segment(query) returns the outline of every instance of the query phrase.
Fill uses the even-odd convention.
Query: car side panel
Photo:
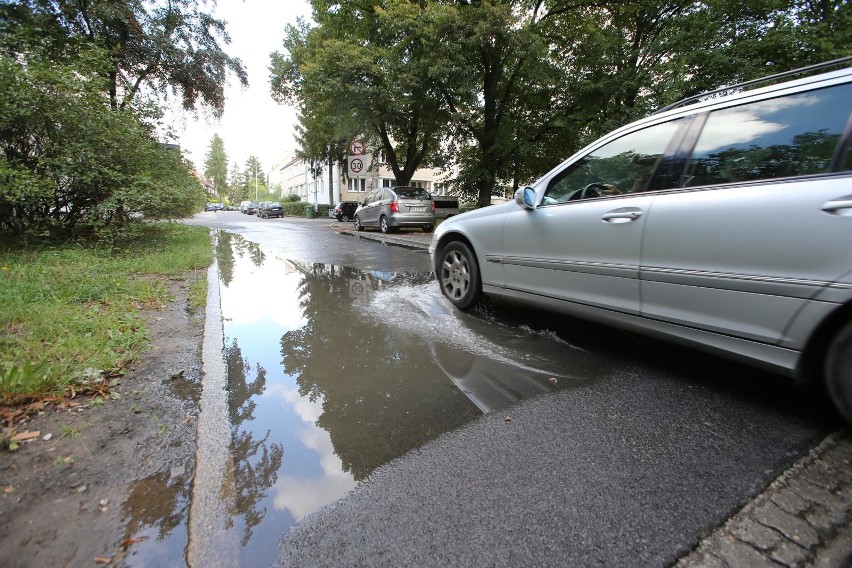
[[[653,197],[645,193],[544,206],[531,210],[523,209],[509,214],[504,229],[502,263],[508,288],[570,302],[577,302],[628,313],[639,313],[639,267],[642,231]],[[636,218],[618,217],[618,212],[633,212]]]
[[[784,343],[784,331],[806,303],[852,268],[852,215],[831,214],[823,210],[825,203],[852,195],[849,176],[817,176],[793,181],[774,180],[658,194],[648,218],[644,237],[641,276],[642,314],[647,317],[768,343]],[[789,347],[799,349],[804,346],[797,341]]]

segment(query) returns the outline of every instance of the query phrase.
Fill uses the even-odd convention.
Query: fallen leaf
[[[24,432],[16,435],[11,438],[11,441],[16,442],[26,441],[40,437],[40,431],[32,431],[30,432]]]
[[[12,486],[8,486],[3,488],[5,489],[3,490],[5,494],[11,494],[15,492],[15,488]]]
[[[510,422],[512,421],[512,417],[510,416],[506,416],[504,419],[505,422]]]
[[[111,564],[113,558],[109,557],[107,557],[99,556],[94,558],[94,562],[98,564],[106,565]]]
[[[547,380],[553,385],[556,385],[558,381],[557,380],[555,377],[552,377]]]

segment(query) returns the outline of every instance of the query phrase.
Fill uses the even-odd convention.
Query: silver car
[[[378,227],[382,233],[392,232],[400,228],[409,227],[420,228],[427,233],[433,231],[436,222],[434,201],[429,193],[422,188],[397,186],[393,187],[378,188],[369,193],[354,212],[354,220],[356,228],[359,232],[366,227]]]
[[[472,306],[484,293],[672,340],[759,366],[800,380],[823,379],[840,412],[852,423],[852,115],[852,69],[848,68],[723,96],[707,97],[654,114],[617,130],[578,152],[531,186],[518,190],[513,201],[451,217],[438,226],[430,246],[432,264],[443,294],[460,310]]]

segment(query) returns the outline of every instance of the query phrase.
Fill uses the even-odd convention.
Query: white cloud
[[[173,118],[170,122],[178,138],[166,141],[180,144],[186,155],[201,170],[212,136],[217,133],[223,140],[230,164],[236,162],[241,169],[249,155],[257,155],[266,171],[296,147],[293,132],[298,116],[293,108],[283,106],[273,101],[269,92],[269,57],[272,52],[281,50],[286,25],[296,23],[298,17],[311,18],[311,6],[306,0],[219,0],[214,11],[216,17],[225,20],[232,42],[223,47],[228,54],[241,59],[247,71],[250,86],[243,90],[233,76],[226,92],[225,112],[220,122],[205,116],[194,117],[177,110],[172,113]]]

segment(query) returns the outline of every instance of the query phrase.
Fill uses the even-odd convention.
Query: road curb
[[[386,245],[398,246],[413,249],[427,251],[429,246],[429,242],[423,242],[421,237],[418,241],[417,237],[412,236],[410,237],[403,235],[390,235],[379,233],[350,231],[350,230],[337,231],[341,234],[364,240],[374,241]],[[431,242],[431,235],[429,239]]]
[[[852,566],[852,449],[852,436],[846,428],[828,435],[822,442],[775,479],[765,490],[728,519],[724,524],[700,542],[693,551],[677,561],[675,568],[693,568],[715,566],[768,566],[838,568]]]

